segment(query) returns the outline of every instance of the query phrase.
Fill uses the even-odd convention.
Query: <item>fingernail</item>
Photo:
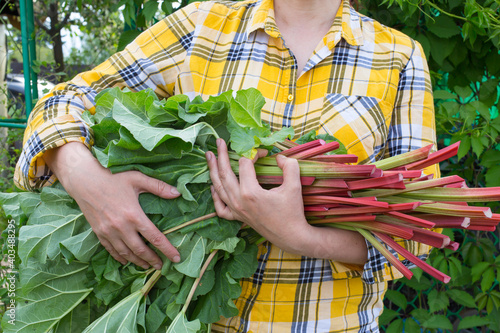
[[[149,265],[145,264],[141,266],[142,268],[147,269],[149,268]]]
[[[174,256],[173,258],[173,262],[177,263],[180,262],[180,256]]]
[[[163,265],[157,264],[155,264],[154,267],[156,270],[161,270],[162,266]]]
[[[278,160],[278,158],[282,160],[286,159],[288,157],[281,155],[277,155],[276,159],[277,158]]]
[[[175,195],[179,195],[180,193],[175,187],[171,187],[170,192],[171,190],[171,194]]]
[[[207,152],[206,154],[206,158],[209,162],[211,160],[212,156],[211,157],[211,152]]]
[[[219,138],[219,139],[216,140],[217,147],[219,147],[221,145],[222,141],[223,140]]]

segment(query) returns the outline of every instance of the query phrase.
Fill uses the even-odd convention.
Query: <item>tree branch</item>
[[[34,16],[34,19],[38,26],[47,32],[51,31],[49,30],[51,29],[47,27],[43,24],[44,23],[40,21],[39,16],[38,18],[35,14]]]

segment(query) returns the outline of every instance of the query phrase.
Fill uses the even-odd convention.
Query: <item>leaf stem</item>
[[[211,261],[215,256],[219,250],[215,250],[209,255],[200,271],[199,277],[195,280],[191,289],[186,299],[186,301],[181,311],[181,312],[185,313],[192,299],[202,277],[209,265]]]
[[[177,226],[167,230],[162,233],[165,234],[165,235],[183,228],[185,227],[204,220],[217,216],[216,212],[214,212],[209,214],[208,214],[194,219],[181,224]]]
[[[424,3],[429,5],[440,12],[448,16],[465,21],[468,21],[467,18],[455,15],[445,11],[441,8],[436,5],[432,2],[431,1],[427,1]]]
[[[141,293],[145,296],[146,296],[154,285],[159,279],[161,276],[161,270],[156,270],[156,271],[141,289]]]

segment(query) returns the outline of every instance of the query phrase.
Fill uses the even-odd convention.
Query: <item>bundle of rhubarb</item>
[[[94,134],[93,152],[98,161],[113,173],[135,170],[175,186],[182,195],[174,200],[166,200],[149,193],[140,194],[139,201],[145,214],[181,253],[181,263],[172,263],[165,259],[162,270],[144,269],[131,264],[121,265],[102,246],[73,198],[60,186],[44,188],[40,193],[24,192],[0,193],[0,203],[6,215],[11,216],[18,230],[16,267],[19,274],[16,284],[16,321],[13,325],[6,312],[2,321],[3,332],[158,332],[176,333],[209,332],[211,323],[239,314],[234,302],[240,295],[239,279],[253,275],[258,266],[256,241],[261,237],[250,228],[241,229],[241,222],[225,220],[216,216],[210,189],[211,182],[205,156],[207,150],[216,151],[215,139],[220,137],[230,143],[235,172],[238,158],[255,156],[257,147],[300,160],[306,215],[311,224],[358,230],[409,278],[412,273],[392,255],[381,241],[442,281],[450,279],[412,256],[395,242],[392,237],[410,239],[437,247],[458,248],[446,236],[427,230],[436,227],[457,227],[492,230],[500,219],[487,208],[467,206],[466,202],[500,200],[500,189],[466,189],[462,179],[454,176],[435,180],[430,176],[422,176],[421,169],[454,155],[457,144],[431,155],[429,147],[367,165],[348,165],[357,161],[355,155],[329,154],[342,144],[335,142],[326,142],[316,138],[314,133],[304,136],[294,143],[288,140],[295,135],[291,127],[272,133],[268,124],[262,123],[260,115],[266,100],[254,89],[223,93],[205,100],[179,95],[160,101],[151,89],[135,92],[113,88],[99,93],[95,98],[95,113],[86,112],[81,116]],[[256,169],[260,183],[268,188],[282,183],[282,171],[276,166],[275,155],[257,160]],[[13,238],[4,231],[3,257],[8,258]],[[12,303],[4,298],[4,304]]]
[[[433,247],[457,250],[460,244],[450,241],[449,237],[433,230],[433,228],[459,228],[473,230],[494,231],[500,220],[500,214],[493,214],[488,207],[468,206],[470,202],[500,201],[500,187],[488,188],[468,188],[464,180],[457,175],[434,179],[432,174],[425,175],[422,170],[456,155],[459,147],[459,142],[431,154],[431,145],[403,154],[384,159],[368,165],[347,165],[357,162],[357,156],[348,154],[327,154],[339,148],[340,144],[334,141],[327,143],[321,138],[301,144],[287,141],[275,145],[281,149],[279,154],[299,160],[305,214],[310,224],[327,226],[358,231],[376,248],[407,278],[411,278],[412,272],[388,250],[388,247],[440,281],[449,282],[450,277],[432,267],[411,253],[395,241],[393,237],[419,242]],[[276,186],[282,183],[281,171],[277,166],[275,156],[269,156],[258,160],[255,166],[259,181],[264,186]],[[233,171],[238,172],[237,163],[233,163]]]

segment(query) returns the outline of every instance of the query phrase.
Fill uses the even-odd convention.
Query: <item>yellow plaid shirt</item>
[[[427,65],[420,45],[408,37],[358,13],[344,0],[332,27],[315,49],[302,72],[298,71],[295,59],[282,38],[274,19],[273,2],[269,0],[250,0],[242,2],[225,1],[193,3],[161,21],[143,33],[122,52],[116,54],[93,70],[80,74],[71,81],[57,86],[36,104],[26,131],[24,148],[17,166],[15,179],[20,188],[33,189],[55,182],[55,178],[44,162],[43,155],[46,150],[73,141],[82,142],[90,147],[93,142],[92,134],[80,116],[84,109],[93,111],[95,94],[105,88],[115,86],[138,90],[152,88],[161,99],[177,94],[200,95],[204,98],[232,89],[258,88],[267,100],[261,115],[275,130],[285,126],[294,126],[297,137],[312,130],[330,134],[341,140],[351,154],[357,154],[361,163],[372,162],[381,158],[406,152],[435,142],[435,130],[433,100]],[[387,281],[402,276],[369,243],[369,261],[362,268],[332,261],[291,255],[268,243],[260,246],[258,270],[252,278],[242,281],[242,294],[236,303],[241,315],[215,323],[211,330],[219,332],[377,332]],[[407,249],[424,258],[430,248],[413,242],[402,242]]]

